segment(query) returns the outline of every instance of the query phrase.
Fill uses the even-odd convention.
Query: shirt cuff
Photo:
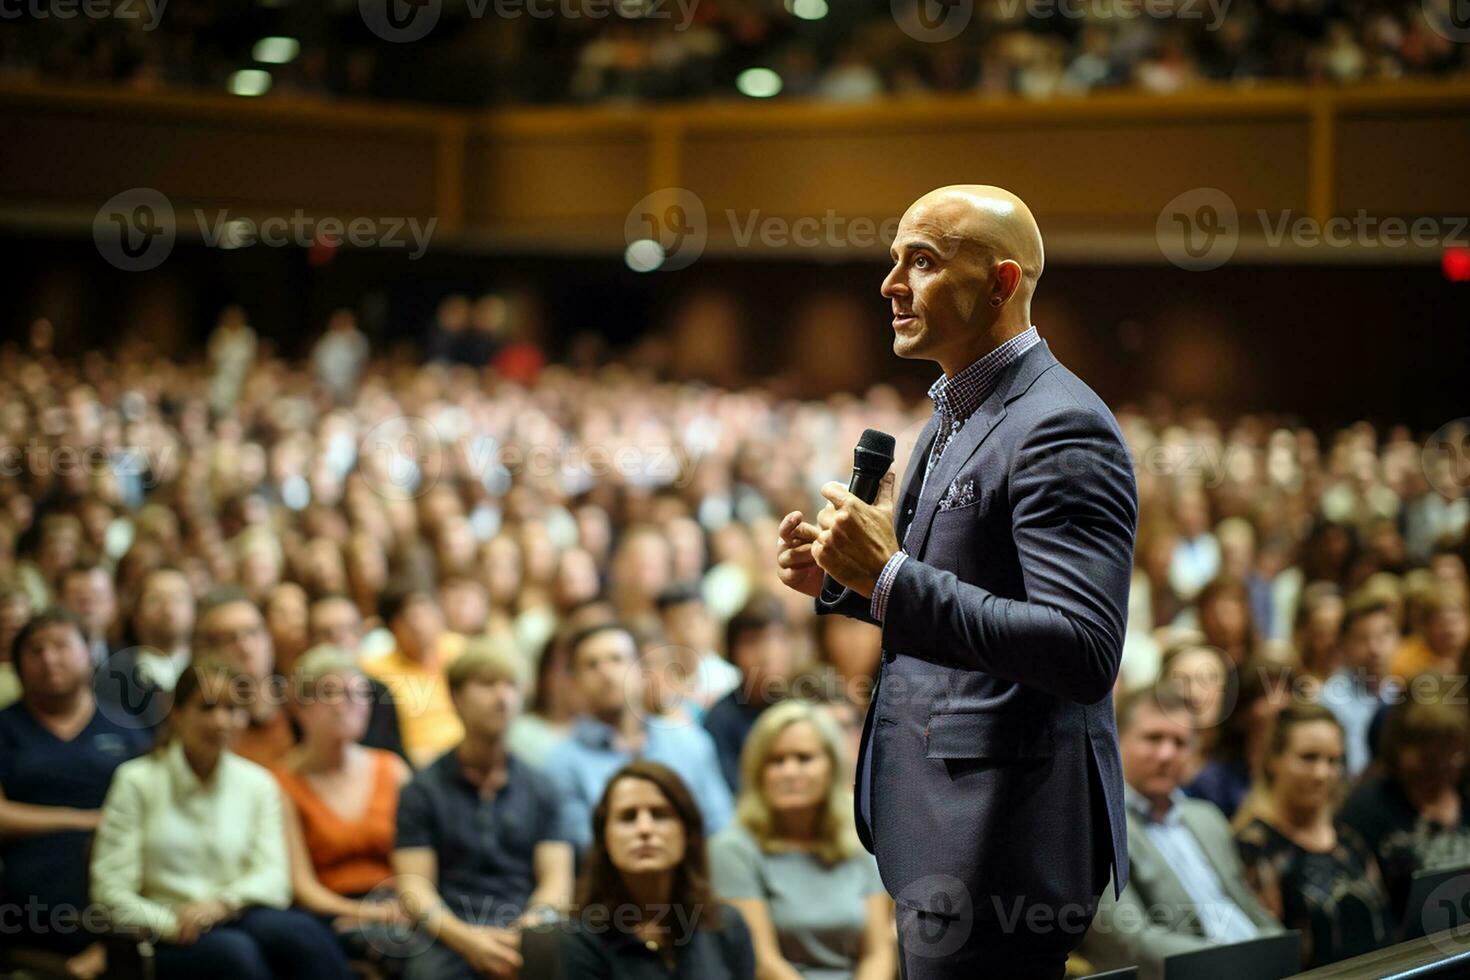
[[[870,613],[875,620],[881,623],[884,618],[890,590],[894,579],[900,566],[908,556],[903,550],[898,550],[886,563],[877,579],[871,599],[870,608]]]

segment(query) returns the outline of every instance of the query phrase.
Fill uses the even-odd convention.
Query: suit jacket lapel
[[[912,520],[906,517],[911,508],[916,512],[923,473],[923,464],[932,450],[937,424],[935,416],[931,415],[919,435],[910,456],[902,482],[895,511],[895,530],[901,545]]]
[[[1041,372],[1057,362],[1043,339],[1002,372],[992,391],[947,446],[930,476],[916,510],[913,530],[914,538],[905,549],[912,557],[921,557],[939,501],[952,481],[994,428],[1006,415],[1006,404],[1026,391]]]

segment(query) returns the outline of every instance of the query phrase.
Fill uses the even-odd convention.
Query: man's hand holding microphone
[[[788,513],[780,523],[777,561],[782,583],[813,598],[821,593],[824,575],[870,599],[884,565],[900,549],[893,521],[895,501],[895,475],[890,472],[882,477],[874,503],[868,503],[834,480],[820,488],[828,503],[818,515],[816,525],[806,521],[801,510]]]

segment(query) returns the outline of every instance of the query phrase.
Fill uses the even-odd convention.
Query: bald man
[[[1128,868],[1121,771],[1111,699],[1120,659],[1137,517],[1137,497],[1131,461],[1113,415],[1095,393],[1057,360],[1031,323],[1030,304],[1045,263],[1041,234],[1025,202],[999,187],[968,185],[939,188],[914,202],[899,224],[881,294],[892,303],[895,354],[933,361],[944,371],[928,392],[936,407],[917,444],[898,493],[891,472],[871,506],[832,482],[821,490],[829,502],[814,524],[795,511],[781,521],[778,563],[783,583],[815,598],[818,614],[845,614],[882,627],[883,657],[862,735],[855,794],[857,827],[896,902],[905,980],[959,977],[1062,977],[1067,954],[1083,939],[1111,873],[1120,891]],[[845,588],[834,603],[819,598],[824,571]]]

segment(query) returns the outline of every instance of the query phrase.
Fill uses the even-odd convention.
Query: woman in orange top
[[[358,745],[368,719],[370,687],[350,655],[336,647],[320,646],[302,655],[291,678],[293,708],[303,738],[273,769],[286,797],[286,833],[290,854],[292,884],[298,906],[332,921],[340,934],[360,933],[369,924],[403,925],[406,921],[397,900],[390,860],[394,843],[399,789],[412,775],[407,765],[395,754]],[[345,939],[350,951],[360,954],[359,943]]]

